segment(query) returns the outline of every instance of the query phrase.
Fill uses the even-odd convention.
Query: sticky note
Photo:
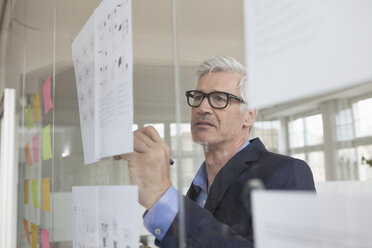
[[[33,126],[31,112],[31,108],[30,104],[28,104],[25,110],[25,115],[26,125],[27,129],[31,129]]]
[[[38,181],[37,179],[33,179],[32,182],[32,187],[33,203],[34,207],[39,208],[38,195]]]
[[[28,166],[32,166],[32,159],[30,150],[30,146],[29,142],[27,142],[25,148],[25,152],[27,164]]]
[[[48,112],[53,106],[51,98],[51,79],[49,75],[48,77],[43,84],[43,95],[44,111],[46,115]]]
[[[50,182],[49,178],[42,178],[42,210],[49,212],[50,210]]]
[[[29,202],[29,181],[30,180],[26,179],[24,181],[24,204],[28,204]]]
[[[42,228],[41,229],[41,234],[42,244],[42,248],[50,248],[49,236],[49,232],[46,230]]]
[[[29,234],[28,224],[28,220],[26,219],[24,219],[24,226],[25,234],[27,238],[28,244],[30,245],[31,244]]]
[[[32,248],[37,248],[37,225],[33,223],[31,223],[31,228],[32,244]]]
[[[51,145],[50,128],[50,124],[49,124],[43,128],[42,131],[42,154],[43,160],[46,160],[52,158]]]
[[[37,92],[33,98],[33,106],[34,120],[35,124],[40,118],[40,104],[39,95]]]
[[[39,135],[37,134],[32,138],[33,154],[34,162],[37,163],[39,162]]]

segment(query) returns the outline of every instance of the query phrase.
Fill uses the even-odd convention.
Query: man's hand
[[[118,159],[123,159],[128,161],[129,177],[132,184],[138,185],[139,189],[139,203],[144,206],[147,210],[151,209],[171,185],[169,174],[169,163],[170,153],[168,145],[161,139],[154,127],[148,126],[149,127],[142,128],[134,132],[134,152],[116,156],[113,158]]]

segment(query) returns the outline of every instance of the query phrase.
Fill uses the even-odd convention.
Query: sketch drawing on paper
[[[131,0],[103,0],[97,8],[74,40],[72,46],[72,51],[78,96],[81,129],[82,133],[85,164],[93,163],[104,157],[131,152],[133,151],[133,136],[132,132],[133,116],[133,96],[132,92],[133,70],[132,38],[131,25]]]

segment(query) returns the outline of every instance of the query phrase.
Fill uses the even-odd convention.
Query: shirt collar
[[[193,185],[196,191],[199,192],[201,189],[205,191],[207,186],[207,178],[206,165],[205,161],[204,161],[197,172],[193,181]],[[250,144],[249,140],[247,140],[247,141],[234,155],[234,156]],[[209,187],[210,189],[211,185],[209,185]],[[209,192],[209,188],[208,190]]]

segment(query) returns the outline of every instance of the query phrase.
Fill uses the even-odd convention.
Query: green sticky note
[[[27,129],[31,129],[33,127],[32,118],[31,112],[31,108],[30,104],[28,104],[25,110],[25,116]]]
[[[39,208],[38,195],[38,181],[37,179],[33,179],[32,182],[32,187],[33,203],[34,207]]]
[[[49,124],[43,128],[42,131],[42,154],[43,160],[46,160],[52,158],[51,143],[50,128],[50,124]]]

